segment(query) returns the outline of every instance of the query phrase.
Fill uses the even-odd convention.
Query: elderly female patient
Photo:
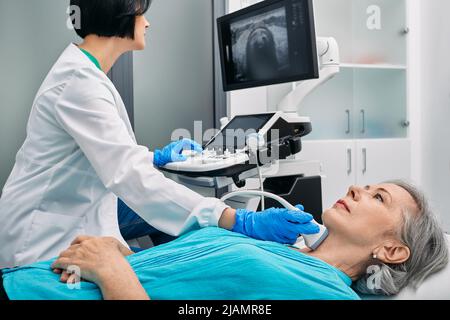
[[[444,234],[433,215],[429,212],[421,194],[412,187],[402,182],[397,182],[359,188],[351,187],[346,196],[323,214],[323,219],[331,234],[316,252],[307,252],[288,246],[251,239],[241,235],[216,228],[210,228],[188,234],[173,242],[134,254],[112,238],[100,238],[80,237],[54,261],[3,271],[4,288],[10,299],[218,299],[359,299],[352,288],[369,293],[393,295],[408,285],[417,285],[428,276],[444,268],[448,262],[448,251]],[[74,266],[81,270],[81,277],[88,282],[82,282],[72,288],[63,282],[71,282],[75,277],[66,273],[58,274],[51,269],[67,270]]]

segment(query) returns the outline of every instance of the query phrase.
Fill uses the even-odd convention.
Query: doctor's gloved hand
[[[172,162],[182,162],[187,160],[187,157],[181,153],[185,150],[192,150],[200,153],[204,150],[201,145],[194,141],[189,139],[185,139],[170,143],[169,145],[165,147],[161,150],[154,150],[154,165],[158,167],[162,167]]]
[[[287,209],[281,209],[273,208],[260,212],[254,212],[242,209],[236,210],[236,223],[232,231],[240,233],[256,239],[277,242],[283,244],[294,244],[297,240],[300,234],[317,234],[320,230],[318,226],[312,222],[313,218],[311,214],[303,212],[303,206],[299,205],[295,207],[301,211],[291,211]]]

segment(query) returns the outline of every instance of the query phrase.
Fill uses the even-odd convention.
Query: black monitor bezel
[[[275,79],[259,81],[254,81],[242,83],[229,84],[227,80],[227,71],[228,65],[225,58],[225,52],[223,30],[223,24],[228,21],[247,14],[265,7],[292,0],[266,0],[261,2],[224,16],[217,19],[217,25],[221,65],[223,89],[225,92],[264,86],[298,81],[319,78],[319,72],[316,37],[313,3],[313,0],[302,0],[307,3],[308,19],[308,33],[310,36],[312,49],[312,53],[311,61],[314,67],[311,72],[300,75]]]

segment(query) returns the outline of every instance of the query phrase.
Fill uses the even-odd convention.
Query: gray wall
[[[76,41],[76,34],[66,27],[66,10],[69,2],[61,0],[12,0],[0,0],[0,41],[1,45],[0,52],[0,190],[1,190],[13,166],[16,154],[24,140],[27,119],[36,93],[49,70],[61,53],[71,41]]]
[[[450,65],[449,61],[450,43],[450,21],[447,16],[450,11],[450,1],[446,0],[421,1],[422,8],[421,13],[422,37],[422,71],[421,83],[422,95],[422,129],[423,133],[422,150],[422,174],[423,186],[429,197],[437,213],[441,215],[445,223],[446,230],[450,233]]]
[[[205,129],[213,128],[214,112],[214,81],[212,0],[155,0],[147,15],[150,25],[150,29],[147,33],[147,47],[144,52],[134,52],[134,93],[135,130],[138,142],[151,148],[161,147],[167,144],[174,129],[185,128],[192,132],[194,121],[202,121]]]

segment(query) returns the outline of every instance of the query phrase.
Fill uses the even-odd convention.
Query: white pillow
[[[449,263],[445,269],[429,277],[416,291],[412,289],[407,288],[402,291],[397,295],[393,297],[369,296],[363,297],[363,299],[378,299],[401,300],[450,300],[450,265]],[[450,235],[447,235],[449,246],[449,252],[450,250]]]

